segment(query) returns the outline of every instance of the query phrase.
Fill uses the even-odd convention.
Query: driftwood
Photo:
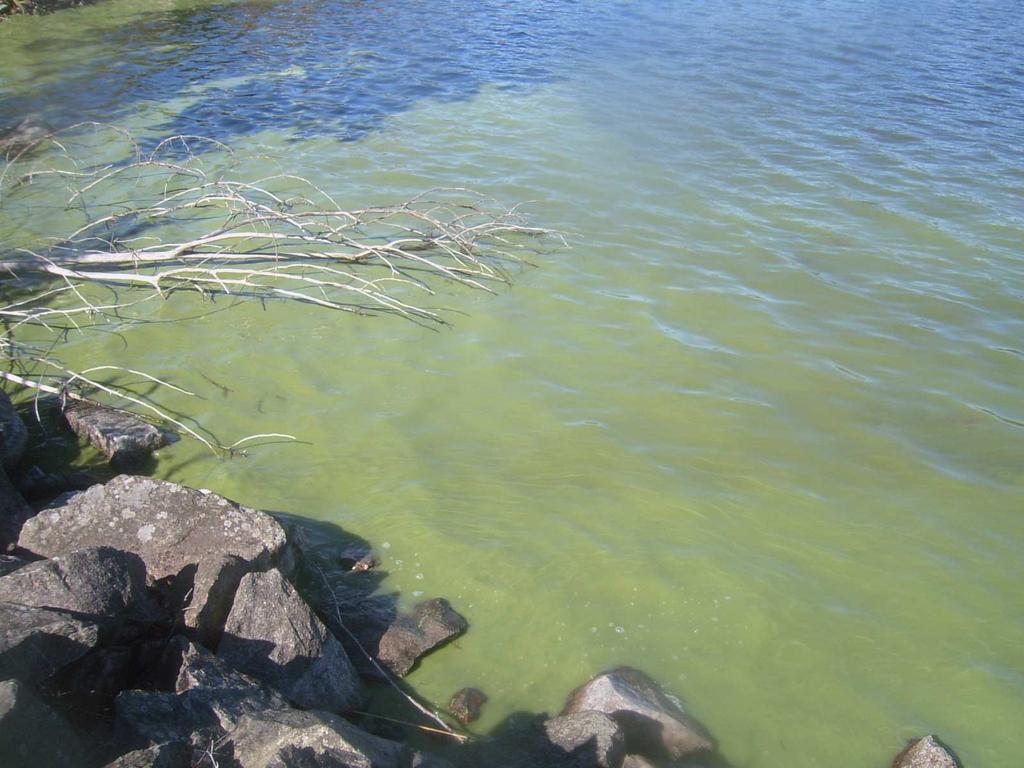
[[[325,191],[303,178],[283,173],[251,182],[234,179],[221,167],[214,171],[208,158],[233,157],[229,147],[195,135],[166,138],[146,153],[127,131],[90,122],[32,140],[0,168],[0,216],[31,215],[33,201],[58,199],[80,222],[66,235],[0,254],[0,360],[6,369],[0,376],[20,386],[75,399],[99,397],[118,407],[146,412],[224,454],[257,437],[294,439],[280,434],[250,436],[229,446],[201,435],[145,397],[130,393],[95,372],[124,370],[110,364],[76,372],[62,364],[54,350],[67,335],[129,325],[142,305],[186,292],[210,300],[222,296],[245,300],[298,302],[320,308],[365,315],[391,314],[430,326],[446,324],[441,310],[427,305],[439,281],[485,292],[510,281],[509,267],[521,263],[557,233],[526,225],[516,207],[509,208],[468,189],[435,189],[396,205],[346,209]],[[110,146],[124,147],[116,160],[85,166],[83,141],[111,156]],[[159,388],[173,385],[135,371]],[[123,200],[124,189],[131,189],[133,200]]]

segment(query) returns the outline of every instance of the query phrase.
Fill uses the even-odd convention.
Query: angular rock
[[[82,745],[67,723],[23,684],[13,680],[0,682],[0,759],[5,768],[37,768],[41,766],[66,766],[70,768],[87,764]]]
[[[479,718],[482,705],[488,701],[487,694],[476,688],[468,687],[460,690],[453,695],[448,706],[448,710],[460,722],[464,725],[468,725]]]
[[[209,625],[225,611],[223,564],[242,562],[249,570],[262,570],[271,567],[286,547],[285,533],[279,524],[266,513],[239,505],[213,493],[148,478],[120,475],[104,485],[96,485],[42,511],[24,525],[18,544],[26,550],[51,558],[83,547],[104,545],[139,554],[151,578],[158,580],[177,576],[189,568],[199,578],[199,564],[204,564],[198,590],[190,585],[185,619],[189,626],[202,629],[204,637],[220,629]],[[212,599],[214,603],[208,612],[205,605]]]
[[[228,554],[218,554],[181,571],[175,581],[174,591],[181,595],[181,600],[186,607],[182,613],[185,625],[195,631],[196,638],[204,646],[215,649],[219,643],[226,619],[231,609],[236,591],[242,577],[251,570],[250,563],[236,556]]]
[[[622,768],[656,768],[656,766],[641,755],[630,754],[625,757],[622,764]]]
[[[171,647],[181,654],[181,666],[175,682],[175,692],[125,691],[119,694],[115,702],[118,732],[132,742],[190,742],[196,746],[205,746],[217,740],[234,727],[243,715],[270,709],[285,709],[288,705],[282,696],[256,680],[229,667],[209,651],[178,637]]]
[[[218,655],[234,667],[272,686],[297,705],[308,708],[343,711],[358,707],[363,701],[362,686],[357,673],[339,642],[315,615],[280,572],[275,569],[267,572],[246,574],[239,584],[218,650]]]
[[[30,683],[43,681],[73,662],[81,658],[99,643],[100,629],[96,623],[83,620],[64,611],[4,603],[0,603],[0,679],[13,678]]]
[[[234,759],[241,768],[329,768],[398,768],[422,763],[422,759],[402,744],[370,735],[340,717],[325,712],[311,711],[283,710],[244,716],[229,737],[234,746]]]
[[[42,500],[51,500],[60,495],[66,493],[85,490],[98,482],[96,478],[84,472],[70,472],[66,473],[52,472],[47,472],[37,465],[33,465],[28,469],[20,473],[16,481],[16,486],[18,490],[25,499],[31,502]]]
[[[125,469],[142,465],[152,452],[172,441],[173,435],[127,412],[87,401],[73,401],[65,408],[64,416],[72,430],[81,438],[86,440],[104,455],[112,466]]]
[[[928,735],[911,741],[903,751],[897,755],[892,764],[892,768],[960,768],[960,763],[946,747],[933,735]]]
[[[401,614],[380,638],[376,655],[379,661],[397,676],[403,676],[409,672],[420,657],[437,647],[466,631],[469,623],[451,607],[447,600],[439,597],[416,604],[411,614]]]
[[[6,392],[0,389],[0,461],[5,469],[11,470],[19,463],[24,453],[27,442],[27,430],[24,423],[12,404],[10,399]]]
[[[32,510],[9,480],[4,469],[0,465],[0,553],[10,551],[18,540],[20,532],[24,524],[32,516]]]
[[[566,754],[567,760],[566,764],[580,768],[621,768],[626,753],[624,734],[618,724],[610,716],[592,711],[585,711],[574,714],[565,715],[547,720],[544,724],[544,731],[549,742]]]
[[[135,608],[146,597],[146,575],[144,563],[138,555],[106,547],[94,547],[26,565],[0,579],[0,601],[29,606],[59,609],[95,616],[98,622],[110,620]]]
[[[104,768],[191,768],[192,748],[187,744],[180,742],[170,742],[130,752],[107,764]]]
[[[572,693],[561,714],[566,715],[589,711],[599,712],[611,716],[620,726],[625,734],[627,751],[656,759],[665,757],[676,760],[697,753],[715,749],[714,741],[702,725],[683,711],[679,705],[667,697],[657,684],[641,671],[628,667],[619,667],[596,677]]]

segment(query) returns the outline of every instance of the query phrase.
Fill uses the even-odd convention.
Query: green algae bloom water
[[[393,318],[356,318],[294,305],[250,305],[199,317],[209,306],[182,296],[152,309],[152,323],[88,339],[72,336],[59,353],[70,366],[112,362],[168,379],[207,398],[163,398],[228,442],[255,432],[289,432],[304,442],[266,446],[225,462],[188,439],[160,452],[156,474],[261,506],[333,522],[378,545],[385,589],[406,603],[443,595],[472,623],[468,635],[426,660],[409,678],[420,694],[441,703],[466,684],[488,692],[481,733],[518,711],[558,711],[570,689],[612,664],[637,665],[684,699],[737,767],[883,766],[911,735],[937,731],[971,767],[1016,765],[1024,699],[1024,27],[1017,3],[699,2],[213,2],[113,0],[90,7],[0,23],[0,125],[37,112],[55,126],[87,119],[117,122],[148,138],[197,133],[228,143],[250,179],[284,170],[307,177],[347,205],[394,204],[435,186],[470,187],[509,203],[527,200],[531,223],[564,231],[571,247],[542,255],[495,296],[435,285],[451,326],[435,330]],[[26,222],[0,209],[0,239],[15,245],[68,230],[56,200]]]

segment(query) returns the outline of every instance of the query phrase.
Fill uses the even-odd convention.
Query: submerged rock
[[[0,681],[0,757],[4,768],[37,768],[41,766],[59,766],[71,768],[89,763],[79,739],[66,722],[24,685],[14,680]]]
[[[370,735],[340,717],[325,712],[284,710],[264,712],[243,717],[238,726],[229,736],[234,748],[234,759],[241,768],[276,768],[287,766],[306,768],[335,766],[347,768],[404,768],[423,764],[421,757],[402,744]]]
[[[191,768],[192,762],[192,749],[190,745],[180,742],[170,742],[130,752],[107,764],[104,768]]]
[[[25,425],[6,392],[0,389],[0,461],[5,469],[11,470],[20,462],[25,450],[27,442],[27,430]]]
[[[94,547],[80,550],[48,560],[34,562],[0,578],[0,600],[28,606],[62,609],[90,615],[97,622],[108,622],[137,607],[146,596],[146,573],[144,564],[138,555],[106,547]]]
[[[357,673],[339,642],[315,615],[280,572],[276,570],[246,574],[239,585],[217,654],[234,667],[272,686],[297,705],[309,708],[343,711],[358,707],[363,701],[362,685]]]
[[[604,714],[592,711],[586,711],[573,714],[560,716],[546,721],[543,728],[549,742],[563,752],[566,759],[559,764],[581,768],[621,768],[625,754],[625,740],[622,730],[616,721]]]
[[[7,158],[12,158],[30,149],[49,135],[52,129],[37,115],[29,115],[16,124],[0,129],[0,159]],[[55,0],[49,0],[39,5],[56,4]]]
[[[488,701],[487,694],[476,688],[468,687],[460,690],[453,695],[449,703],[448,709],[462,725],[467,725],[475,721],[479,718],[483,704]]]
[[[897,755],[892,764],[892,768],[960,768],[960,763],[946,747],[933,735],[928,735],[911,741],[903,751]]]
[[[469,623],[452,608],[448,601],[441,597],[417,603],[410,614],[401,614],[380,638],[376,655],[379,661],[397,676],[403,676],[409,672],[420,657],[466,631]]]
[[[124,469],[141,466],[152,452],[177,438],[173,434],[159,428],[132,414],[89,401],[72,401],[65,409],[64,416],[72,430],[80,437],[86,440],[101,452],[112,466]]]
[[[265,710],[286,708],[288,704],[283,697],[260,682],[233,669],[207,650],[179,637],[172,645],[172,650],[181,654],[181,662],[173,692],[131,690],[122,692],[115,701],[118,733],[131,742],[190,742],[198,747],[220,739],[244,715]]]
[[[4,603],[0,603],[0,679],[12,678],[31,683],[41,682],[86,654],[98,644],[101,631],[97,623],[81,619],[65,611]]]
[[[596,677],[572,693],[563,711],[563,715],[575,714],[589,710],[609,715],[619,724],[625,734],[627,751],[651,757],[677,760],[696,753],[713,750],[715,746],[711,737],[702,725],[683,711],[681,707],[667,697],[657,684],[641,671],[628,667],[619,667]]]

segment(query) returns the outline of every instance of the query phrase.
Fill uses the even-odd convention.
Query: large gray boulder
[[[579,768],[621,768],[626,753],[624,735],[618,724],[609,716],[593,711],[584,711],[574,714],[564,715],[547,720],[543,726],[548,742],[558,748],[566,756],[559,764]]]
[[[133,751],[123,755],[106,765],[105,768],[192,768],[192,746],[181,742],[168,742],[144,749]]]
[[[239,505],[209,491],[192,489],[172,483],[145,477],[121,475],[102,485],[94,486],[42,511],[24,527],[19,543],[24,548],[39,555],[53,557],[88,546],[109,546],[138,554],[145,562],[148,573],[155,579],[176,575],[186,566],[207,560],[214,555],[233,555],[259,568],[269,567],[286,545],[284,531],[274,519],[265,513]]]
[[[12,550],[18,540],[20,532],[24,524],[32,515],[32,509],[10,481],[4,469],[0,465],[0,554]]]
[[[273,565],[286,548],[285,532],[269,514],[237,504],[216,494],[150,478],[121,475],[102,485],[97,485],[43,510],[24,525],[18,544],[25,549],[50,558],[89,546],[109,546],[140,555],[151,578],[158,580],[173,576],[180,582],[178,592],[187,598],[183,613],[185,624],[210,641],[216,638],[237,580],[245,570],[263,570]]]
[[[313,711],[281,710],[244,716],[229,737],[234,746],[234,759],[241,768],[395,768],[416,765],[418,756],[402,744],[370,735],[340,717],[325,712]]]
[[[376,658],[395,675],[403,676],[409,672],[420,657],[466,631],[468,624],[465,619],[452,608],[448,601],[442,598],[436,598],[417,603],[410,614],[401,614],[387,629],[379,639]]]
[[[294,703],[305,708],[344,711],[358,707],[363,701],[362,686],[357,673],[339,642],[327,629],[279,571],[275,570],[246,574],[239,585],[217,654],[234,667],[274,687]]]
[[[628,667],[619,667],[596,677],[572,693],[561,714],[567,715],[590,711],[599,712],[610,716],[619,724],[625,735],[627,752],[658,758],[677,760],[697,753],[714,750],[715,744],[707,730],[665,694],[653,680],[638,670]]]
[[[0,462],[7,471],[13,469],[20,461],[24,453],[27,442],[27,429],[22,419],[15,409],[7,393],[0,389]]]
[[[0,602],[0,679],[12,678],[31,683],[41,682],[82,657],[99,644],[100,628],[97,623],[77,617],[65,611]]]
[[[897,755],[892,764],[892,768],[960,768],[960,763],[948,749],[933,735],[928,735],[911,741],[903,751]]]
[[[175,436],[130,413],[89,401],[72,401],[65,409],[64,416],[72,430],[81,438],[86,440],[101,452],[113,467],[125,469],[140,466],[147,460],[152,452],[169,443]]]
[[[117,731],[127,740],[138,743],[190,742],[199,748],[217,741],[228,731],[232,729],[243,715],[270,709],[286,708],[288,704],[281,695],[258,681],[231,668],[209,651],[179,637],[172,645],[181,654],[180,669],[172,692],[131,690],[122,692],[115,701]]]
[[[87,757],[78,738],[65,721],[23,684],[13,680],[0,681],[0,763],[6,768],[38,768],[42,766],[59,766],[71,768],[88,764]]]
[[[110,621],[137,607],[146,595],[146,575],[144,563],[138,555],[106,547],[94,547],[76,551],[47,560],[30,563],[0,578],[0,601],[28,606],[62,609],[96,617],[97,622]]]

